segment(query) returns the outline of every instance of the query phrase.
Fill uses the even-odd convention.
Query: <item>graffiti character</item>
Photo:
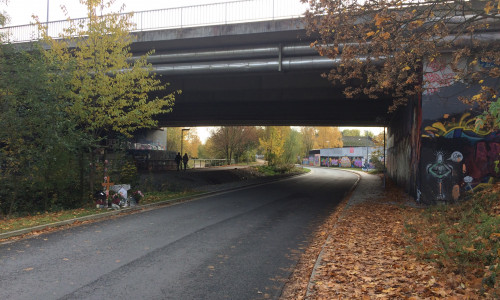
[[[435,162],[427,165],[426,169],[428,174],[434,177],[438,180],[438,187],[439,191],[438,193],[437,200],[444,200],[445,198],[442,185],[444,179],[452,173],[453,167],[445,162],[443,159],[443,153],[439,152],[438,151]]]

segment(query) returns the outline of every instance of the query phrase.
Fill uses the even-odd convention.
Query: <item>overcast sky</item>
[[[32,20],[32,14],[37,15],[43,23],[47,20],[47,4],[49,4],[49,21],[57,21],[67,19],[61,9],[61,5],[65,5],[71,18],[78,18],[86,16],[85,6],[81,5],[79,0],[8,0],[8,4],[0,3],[0,9],[6,12],[11,18],[10,26],[22,25],[29,24]],[[231,2],[235,0],[116,0],[113,11],[118,11],[122,4],[125,4],[125,12],[150,10],[177,7],[203,4],[227,2]]]

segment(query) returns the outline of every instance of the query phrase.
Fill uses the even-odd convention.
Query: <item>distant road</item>
[[[279,297],[282,287],[307,243],[309,233],[328,215],[358,178],[351,173],[336,170],[314,169],[311,174],[281,181],[219,194],[194,201],[56,232],[17,242],[0,245],[0,299],[223,299],[259,299],[267,297],[275,299]]]

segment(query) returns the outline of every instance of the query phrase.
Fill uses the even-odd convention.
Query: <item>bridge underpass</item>
[[[235,74],[204,76],[196,76],[176,77],[169,80],[173,89],[182,89],[182,94],[177,96],[173,112],[160,117],[160,126],[210,126],[233,125],[305,125],[328,126],[384,126],[388,118],[387,110],[392,101],[388,98],[370,99],[365,98],[349,99],[345,98],[340,88],[335,87],[317,72],[302,72],[262,74]]]
[[[215,25],[202,27],[152,31],[134,33],[136,40],[132,46],[132,52],[136,55],[140,55],[155,48],[155,52],[149,59],[157,74],[161,75],[164,81],[169,82],[172,90],[182,90],[182,94],[177,96],[173,112],[159,118],[161,126],[210,126],[233,125],[300,125],[333,126],[384,126],[388,120],[388,107],[392,101],[390,97],[374,99],[362,98],[348,99],[342,94],[343,87],[335,86],[320,75],[333,66],[335,62],[319,55],[309,44],[315,39],[306,35],[304,25],[298,18],[237,24]]]
[[[335,63],[319,55],[307,47],[314,39],[307,36],[301,20],[296,18],[216,25],[199,25],[187,28],[163,29],[135,32],[136,42],[130,47],[135,56],[155,49],[156,53],[151,58],[151,62],[156,70],[174,90],[180,89],[184,93],[178,96],[173,113],[160,117],[160,126],[268,125],[388,126],[389,130],[387,163],[388,175],[409,191],[419,201],[430,203],[437,201],[455,201],[463,194],[499,175],[493,167],[500,148],[500,135],[499,131],[484,133],[466,124],[473,124],[478,112],[469,113],[472,108],[459,101],[458,96],[473,93],[473,89],[466,87],[460,82],[441,80],[434,81],[432,90],[411,100],[408,105],[393,115],[387,115],[387,108],[391,102],[391,98],[369,99],[346,99],[340,89],[319,76]],[[443,60],[435,71],[427,70],[439,79],[454,78],[453,70],[447,67],[446,59],[450,59],[449,54],[444,53]],[[494,41],[500,39],[500,31],[488,32]],[[470,119],[462,124],[455,120]]]

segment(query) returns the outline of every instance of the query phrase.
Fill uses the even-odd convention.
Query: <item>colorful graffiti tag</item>
[[[435,182],[437,187],[432,194],[433,198],[438,201],[457,200],[462,192],[472,191],[477,187],[492,180],[492,178],[500,176],[497,166],[500,159],[500,131],[485,131],[476,126],[476,118],[469,113],[454,116],[444,115],[442,120],[424,128],[422,135],[422,145],[429,150],[422,152],[422,159],[426,160],[425,168],[428,178],[422,179],[422,184]],[[432,160],[430,153],[430,149],[439,149]]]
[[[342,157],[340,161],[340,163],[341,167],[346,168],[350,168],[351,166],[351,160],[347,157]]]

